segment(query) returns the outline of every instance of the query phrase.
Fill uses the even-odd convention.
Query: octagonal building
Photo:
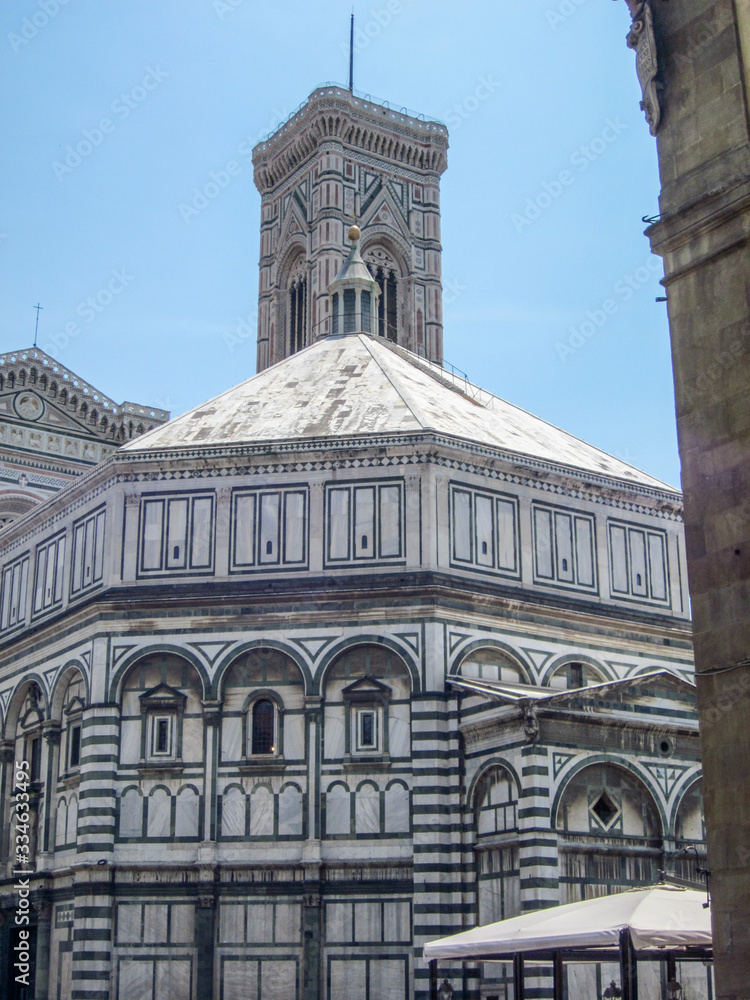
[[[658,868],[692,872],[681,849],[705,850],[680,495],[674,489],[460,378],[380,334],[378,280],[364,272],[356,228],[330,292],[330,331],[214,399],[129,443],[0,533],[1,945],[4,971],[17,942],[13,803],[19,762],[28,762],[34,990],[36,998],[340,1000],[427,1000],[431,988],[421,946],[429,939],[528,910],[655,881]],[[510,968],[486,964],[440,970],[467,999],[511,997]],[[567,988],[592,991],[608,969],[570,967]],[[700,997],[708,971],[684,966],[678,977]],[[538,968],[537,997],[549,989],[548,969]],[[7,970],[0,998],[19,996]]]

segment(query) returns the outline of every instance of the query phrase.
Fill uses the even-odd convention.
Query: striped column
[[[111,861],[114,848],[116,813],[116,778],[120,725],[120,707],[114,704],[98,704],[90,707],[84,711],[82,720],[78,826],[77,843],[78,862],[95,864],[102,859]]]
[[[461,760],[455,704],[448,695],[433,693],[414,697],[412,701],[412,742],[413,786],[412,805],[413,839],[415,1000],[426,1000],[429,996],[429,965],[421,958],[424,941],[455,933],[474,922],[473,881],[467,879],[467,862],[461,834]],[[441,980],[448,977],[457,993],[462,991],[462,967],[460,961],[452,966],[447,962],[440,970]]]
[[[558,841],[551,815],[550,788],[552,781],[550,773],[550,754],[546,747],[532,744],[523,748],[521,752],[522,765],[521,774],[522,789],[518,807],[520,894],[522,912],[559,905],[559,880]],[[526,1000],[547,1000],[552,997],[552,969],[527,964]]]
[[[73,956],[71,994],[72,1000],[109,1000],[114,896],[114,871],[112,864],[116,826],[116,773],[120,724],[120,706],[107,704],[94,704],[85,710],[82,720],[77,851],[79,868],[75,872],[74,895]]]
[[[74,881],[73,953],[72,966],[71,1000],[110,1000],[111,960],[113,941],[114,871],[111,865],[95,865],[76,870]]]

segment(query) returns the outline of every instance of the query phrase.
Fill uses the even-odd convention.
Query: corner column
[[[52,906],[48,899],[43,899],[34,904],[37,919],[36,930],[35,979],[34,1000],[49,1000],[50,957]]]
[[[199,1000],[214,1000],[214,960],[216,940],[216,889],[212,871],[210,882],[206,878],[207,873],[202,873],[203,880],[199,888],[199,894],[196,902],[195,919],[196,973],[196,994]]]
[[[521,750],[522,762],[521,778],[522,788],[518,808],[520,894],[522,912],[526,912],[559,905],[559,879],[558,838],[552,824],[550,796],[551,779],[548,749],[533,742]],[[537,966],[529,961],[526,967],[526,989],[529,996],[546,996],[552,993],[551,970]],[[532,714],[523,719],[527,737],[535,741],[539,723]]]

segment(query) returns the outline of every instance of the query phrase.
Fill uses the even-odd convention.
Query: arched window
[[[517,829],[517,797],[515,785],[509,773],[500,767],[492,769],[483,779],[476,800],[476,815],[477,833],[480,837],[509,832]]]
[[[393,258],[382,247],[376,246],[366,250],[364,257],[371,274],[379,286],[380,294],[378,301],[378,334],[394,343],[398,341],[398,284],[399,270]]]
[[[677,811],[675,823],[675,836],[678,841],[693,844],[700,844],[705,842],[706,837],[703,804],[702,781],[699,780],[686,792],[681,801]]]
[[[561,666],[554,672],[549,681],[549,686],[556,690],[571,690],[583,688],[592,685],[602,683],[603,679],[595,669],[587,664],[576,662],[570,662]]]
[[[613,764],[599,763],[584,768],[575,775],[566,786],[557,810],[556,825],[561,844],[568,847],[561,852],[560,884],[563,890],[561,902],[572,902],[617,891],[618,887],[653,884],[657,878],[657,870],[662,862],[661,824],[655,800],[643,782],[625,768]]]
[[[202,687],[200,678],[194,667],[175,653],[152,654],[132,665],[123,681],[121,697],[122,701],[120,744],[120,763],[152,768],[173,768],[196,758],[203,744]],[[183,751],[188,752],[188,759],[183,759]]]
[[[300,260],[292,273],[289,288],[289,353],[293,354],[305,347],[307,342],[307,278],[304,266],[304,261]]]
[[[510,773],[502,767],[496,766],[486,771],[479,782],[473,802],[475,812],[477,837],[476,846],[478,919],[480,923],[489,923],[516,915],[520,909],[520,873],[518,844],[511,835],[517,830],[517,787]],[[485,968],[484,978],[489,974]]]
[[[60,775],[74,773],[79,769],[81,757],[82,714],[85,706],[85,687],[83,678],[79,673],[75,673],[71,678],[67,686],[63,700],[62,717],[62,731],[61,748],[59,764]]]
[[[461,676],[465,677],[506,683],[519,684],[528,683],[519,666],[506,654],[502,650],[492,647],[487,647],[474,650],[461,662],[459,672]]]
[[[327,760],[354,759],[385,759],[408,758],[410,754],[411,726],[410,707],[411,683],[408,667],[400,657],[385,647],[367,644],[349,649],[338,657],[327,672],[324,691],[328,706],[325,723],[324,755]]]
[[[266,755],[275,753],[276,709],[271,699],[262,698],[254,702],[251,712],[251,726],[250,751],[252,755]]]

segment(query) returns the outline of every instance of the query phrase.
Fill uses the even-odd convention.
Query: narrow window
[[[361,710],[358,714],[358,749],[364,750],[377,748],[377,716],[375,711],[369,710]]]
[[[30,778],[32,782],[36,782],[40,780],[41,772],[41,738],[35,737],[31,740],[30,755]]]
[[[339,298],[338,293],[334,293],[331,300],[331,308],[332,312],[331,321],[331,333],[335,335],[339,333],[339,329],[338,302]]]
[[[568,561],[565,557],[562,560],[562,568],[563,572],[567,572],[568,570]]]
[[[152,756],[168,757],[173,755],[173,720],[172,716],[154,716],[152,724]]]
[[[71,727],[69,731],[69,768],[75,768],[80,765],[81,747],[81,725],[79,724]]]
[[[368,536],[366,535],[362,535],[361,542],[361,547],[363,550],[368,548]]]
[[[271,555],[273,551],[273,544],[271,540],[266,541],[266,554]]]
[[[395,271],[380,266],[375,269],[374,276],[380,290],[380,296],[378,302],[378,334],[393,342],[397,341],[397,285]]]
[[[349,333],[354,332],[356,328],[356,317],[355,313],[356,307],[356,292],[352,289],[345,289],[343,295],[344,308],[343,327],[343,333]]]
[[[488,553],[488,546],[486,541],[482,541],[482,554],[485,555]]]
[[[361,319],[361,330],[368,333],[372,332],[371,315],[371,293],[368,291],[362,291],[361,296],[361,310],[362,314]]]
[[[306,335],[307,282],[305,276],[300,276],[292,281],[289,292],[289,313],[290,353],[295,353],[305,347]]]
[[[275,752],[274,738],[275,720],[275,709],[273,703],[267,699],[262,699],[255,702],[252,711],[251,753],[254,755],[259,754],[270,754]]]

